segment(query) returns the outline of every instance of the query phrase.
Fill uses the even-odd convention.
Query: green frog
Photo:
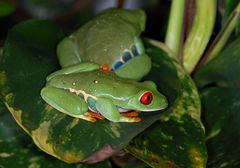
[[[161,110],[166,108],[168,104],[165,96],[158,92],[156,85],[151,81],[138,82],[134,80],[122,78],[118,76],[113,72],[103,72],[98,64],[92,63],[81,63],[62,69],[51,74],[47,78],[47,84],[41,91],[41,95],[44,100],[53,107],[61,112],[62,112],[73,117],[80,118],[85,120],[94,122],[96,121],[96,117],[90,113],[100,114],[107,119],[113,122],[138,122],[142,119],[138,117],[131,117],[123,115],[122,113],[133,111],[144,111],[148,112]]]
[[[107,70],[115,72],[118,76],[130,79],[139,80],[149,72],[151,68],[151,60],[146,53],[142,41],[139,36],[145,28],[146,16],[143,10],[138,9],[136,10],[108,9],[99,14],[94,18],[78,29],[78,30],[62,40],[57,47],[57,53],[60,64],[63,68],[84,62],[92,62],[98,64]]]

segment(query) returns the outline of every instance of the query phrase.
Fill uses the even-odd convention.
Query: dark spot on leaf
[[[156,158],[152,158],[151,160],[156,163],[160,163],[159,162]]]
[[[167,161],[166,164],[166,168],[177,168],[177,166],[173,163],[169,161]]]
[[[91,164],[99,162],[105,160],[105,159],[114,155],[117,155],[123,152],[115,147],[110,146],[112,145],[107,144],[104,146],[99,150],[89,157],[82,161],[80,162],[84,163]]]

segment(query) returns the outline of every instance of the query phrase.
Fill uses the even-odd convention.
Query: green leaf
[[[180,83],[178,87],[178,95],[177,99],[168,111],[163,114],[160,119],[142,133],[132,140],[130,144],[126,148],[130,153],[146,162],[151,166],[156,168],[163,167],[183,167],[194,168],[196,167],[201,168],[205,167],[207,158],[204,135],[204,131],[200,119],[200,102],[196,87],[191,79],[188,75],[175,60],[171,59],[165,52],[158,48],[148,45],[147,52],[152,58],[154,62],[165,62],[165,64],[172,61],[178,72],[178,76]],[[167,74],[161,73],[163,77]],[[171,84],[174,84],[174,79],[172,80]]]
[[[15,6],[15,5],[10,2],[8,1],[10,0],[0,0],[0,18],[3,17],[7,16],[14,12],[16,7]]]
[[[220,12],[222,19],[222,24],[223,24],[225,23],[227,19],[230,15],[234,9],[239,3],[240,1],[238,0],[223,0],[222,3],[223,3],[222,5],[224,5],[224,7],[221,6],[221,3],[220,3],[219,7],[220,5],[219,9],[220,7]]]
[[[185,41],[183,51],[183,58],[182,62],[185,69],[190,73],[193,71],[205,50],[212,34],[216,17],[217,5],[217,0],[210,0],[212,1],[204,0],[199,0],[195,1],[196,6],[196,10],[191,30]]]
[[[239,146],[240,142],[240,96],[240,87],[239,83],[240,79],[239,72],[240,74],[240,38],[239,38],[226,47],[226,49],[219,55],[204,66],[199,70],[195,74],[194,78],[201,92],[202,103],[203,109],[203,122],[206,127],[206,139],[209,157],[208,164],[209,167],[240,167],[240,150]]]
[[[151,125],[162,115],[163,111],[141,114],[142,121],[138,123],[114,123],[107,120],[100,120],[96,123],[92,123],[81,119],[74,118],[57,111],[43,101],[40,95],[40,90],[45,84],[45,80],[46,76],[60,68],[55,53],[55,47],[58,41],[64,37],[60,29],[50,22],[46,21],[30,20],[17,25],[9,32],[0,65],[0,87],[2,99],[10,112],[21,127],[31,136],[38,147],[47,153],[66,162],[71,163],[82,161],[94,155],[98,150],[101,155],[106,149],[114,152],[122,148],[128,144],[131,139]],[[163,94],[167,95],[170,105],[172,105],[176,98],[178,93],[179,81],[175,67],[168,58],[161,60],[155,60],[154,67],[150,75],[146,79],[155,81]]]
[[[66,10],[67,11],[73,10],[69,7],[73,6],[74,1],[64,1],[46,0],[24,0],[23,2],[19,2],[21,3],[21,7],[29,14],[30,14],[32,18],[50,19],[54,18],[58,16],[65,11],[67,14]]]
[[[31,168],[32,167],[37,168],[41,167],[48,168],[56,168],[54,167],[63,168],[112,168],[108,161],[104,162],[94,165],[87,165],[77,164],[79,165],[68,164],[48,156],[48,155],[37,149],[37,148],[33,143],[30,137],[20,129],[14,120],[11,115],[4,106],[4,105],[0,100],[0,168],[14,168],[23,167],[23,168],[27,167]]]

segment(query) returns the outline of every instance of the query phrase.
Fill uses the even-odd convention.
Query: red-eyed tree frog
[[[157,111],[166,108],[168,103],[164,95],[158,92],[155,84],[150,81],[140,82],[130,79],[126,79],[119,77],[113,72],[102,72],[99,64],[91,63],[82,63],[67,67],[62,69],[51,74],[47,77],[47,84],[41,91],[41,96],[46,102],[59,111],[71,116],[94,122],[96,116],[91,113],[100,114],[112,122],[140,122],[140,117],[130,117],[123,115],[126,112],[134,110],[139,111]]]
[[[99,64],[100,66],[105,65],[109,66],[109,70],[115,71],[118,76],[130,79],[139,80],[149,72],[151,68],[151,60],[146,54],[141,39],[138,37],[145,28],[146,17],[144,11],[140,10],[109,9],[101,13],[81,27],[75,32],[61,41],[56,49],[60,64],[63,68],[66,67],[84,62],[91,62]]]

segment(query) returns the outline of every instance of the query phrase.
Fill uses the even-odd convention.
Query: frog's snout
[[[162,98],[160,102],[160,110],[166,109],[168,106],[168,102],[166,98]]]

